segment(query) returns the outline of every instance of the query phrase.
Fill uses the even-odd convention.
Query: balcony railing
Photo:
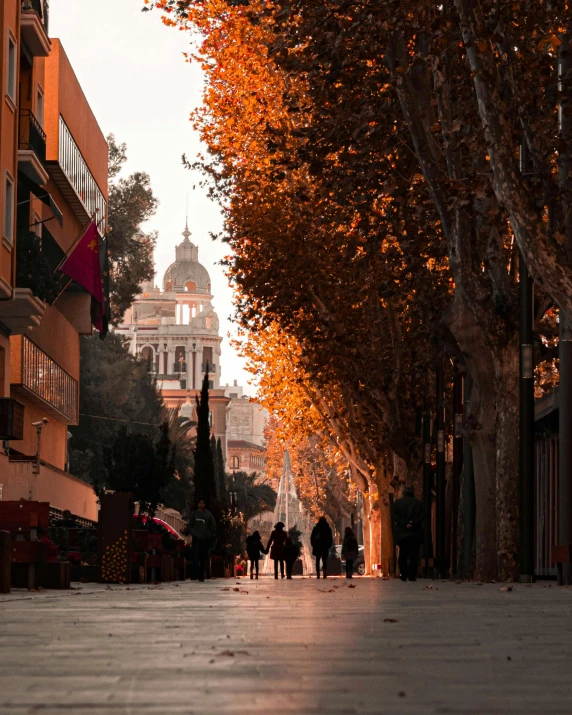
[[[43,164],[46,159],[46,135],[37,119],[31,110],[20,110],[19,149],[28,150],[32,149]]]
[[[11,382],[13,391],[29,399],[43,408],[47,414],[53,414],[66,424],[77,424],[79,417],[79,386],[77,381],[73,378],[59,365],[26,336],[18,336],[12,339],[11,344],[13,365],[11,371]]]
[[[95,216],[100,234],[105,236],[107,217],[107,203],[94,178],[81,152],[63,118],[60,115],[59,128],[59,164],[67,179],[89,216]]]
[[[47,33],[49,28],[49,8],[46,0],[22,0],[21,5],[21,9],[23,13],[35,12],[41,21]]]

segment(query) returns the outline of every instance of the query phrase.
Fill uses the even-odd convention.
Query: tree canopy
[[[390,560],[389,497],[403,462],[407,481],[419,480],[422,453],[416,415],[433,409],[436,373],[443,367],[449,382],[454,369],[470,377],[472,387],[464,427],[474,458],[477,507],[476,574],[483,578],[514,578],[517,574],[518,532],[518,366],[519,362],[517,312],[519,261],[524,261],[535,280],[535,326],[547,334],[536,345],[539,380],[555,381],[550,356],[558,308],[568,314],[572,309],[572,263],[561,260],[567,232],[572,246],[572,222],[567,223],[570,182],[570,82],[572,62],[570,47],[572,11],[568,4],[502,0],[426,2],[422,0],[301,0],[230,2],[223,0],[158,0],[164,22],[201,38],[197,50],[188,57],[200,61],[206,76],[204,103],[192,118],[210,152],[198,159],[226,213],[225,238],[232,252],[226,264],[237,293],[237,317],[245,332],[244,350],[259,378],[266,406],[276,406],[286,423],[300,425],[300,434],[322,438],[348,462],[370,519],[382,529],[382,559]]]

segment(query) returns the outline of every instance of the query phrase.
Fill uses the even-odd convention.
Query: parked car
[[[364,546],[359,544],[358,549],[358,555],[353,564],[353,572],[363,576],[365,572]],[[335,549],[336,555],[341,561],[342,569],[342,573],[345,573],[345,560],[342,556],[342,545],[335,545]]]

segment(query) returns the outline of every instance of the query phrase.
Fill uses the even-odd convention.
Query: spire
[[[182,234],[185,242],[189,242],[189,239],[191,235],[191,233],[188,228],[188,215],[186,218],[186,222],[185,229]]]

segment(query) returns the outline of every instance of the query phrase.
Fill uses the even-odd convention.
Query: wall
[[[6,172],[10,174],[15,183],[17,183],[17,139],[18,111],[16,105],[7,98],[7,75],[6,66],[8,31],[10,31],[17,43],[17,55],[19,63],[19,0],[3,0],[0,4],[0,297],[3,298],[10,295],[12,282],[12,248],[3,238],[4,214],[6,208],[4,204],[4,184]]]
[[[29,338],[76,380],[79,381],[80,371],[80,338],[78,333],[57,309],[53,307],[47,307],[40,325],[29,332]]]
[[[46,117],[45,128],[48,136],[47,149],[47,161],[58,161],[59,114],[61,114],[72,134],[94,178],[106,198],[108,191],[107,144],[63,47],[58,39],[52,39],[52,49],[50,57],[46,59]]]
[[[31,483],[33,500],[49,502],[53,506],[60,509],[68,509],[78,516],[97,521],[98,517],[97,498],[91,486],[68,474],[53,469],[41,464],[39,475],[32,475],[32,462],[11,462],[8,468],[8,474],[3,474],[0,480],[3,485],[3,501],[27,499]]]

